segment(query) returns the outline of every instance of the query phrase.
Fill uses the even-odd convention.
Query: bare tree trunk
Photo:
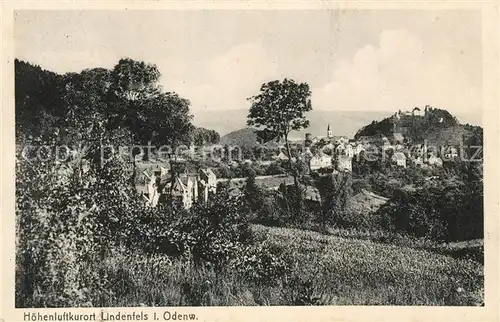
[[[294,206],[292,210],[295,214],[295,220],[300,216],[301,210],[301,203],[303,201],[296,198],[302,198],[302,196],[299,196],[300,192],[299,191],[299,185],[298,181],[297,174],[293,166],[291,152],[288,140],[288,134],[286,134],[285,137],[285,144],[288,156],[288,158],[290,170],[294,180],[294,197],[295,195],[294,202]],[[289,214],[290,212],[290,206],[288,196],[286,198],[287,207]],[[286,186],[286,183],[285,186],[285,191],[287,191]],[[285,193],[288,194],[287,192]]]
[[[291,152],[288,140],[288,134],[286,134],[285,137],[285,144],[288,156],[288,158],[290,170],[294,180],[294,185],[298,192],[298,181],[297,176],[293,168],[292,158],[291,156]]]
[[[173,165],[171,161],[170,164],[171,182],[170,186],[169,191],[170,204],[172,205],[173,203],[173,199],[174,185],[178,175],[176,170],[177,162],[177,155],[176,148],[174,148],[174,163]]]

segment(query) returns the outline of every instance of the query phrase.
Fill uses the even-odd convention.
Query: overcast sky
[[[98,67],[112,68],[122,56],[157,64],[162,74],[161,81],[166,91],[174,91],[191,101],[194,114],[200,109],[219,110],[249,108],[246,98],[256,93],[262,82],[286,77],[309,83],[312,91],[313,108],[327,110],[385,110],[394,111],[428,104],[457,113],[481,112],[481,17],[478,11],[412,11],[390,10],[357,11],[353,10],[294,11],[227,11],[20,11],[16,13],[15,32],[17,58],[38,64],[47,69],[60,73]]]

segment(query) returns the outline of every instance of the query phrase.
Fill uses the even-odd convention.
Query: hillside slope
[[[257,145],[258,137],[255,131],[251,128],[242,128],[244,129],[237,130],[229,133],[221,137],[220,142],[221,145],[225,145],[245,147],[252,147]]]
[[[388,111],[343,111],[313,110],[307,114],[307,118],[310,122],[309,128],[299,131],[292,131],[291,137],[296,138],[298,137],[303,138],[305,133],[310,132],[313,136],[326,135],[326,129],[329,123],[335,135],[344,135],[349,137],[353,137],[359,129],[375,120],[380,120],[389,116],[395,112]],[[193,110],[194,118],[193,123],[197,126],[213,129],[218,132],[221,136],[246,127],[246,122],[248,113],[248,109],[238,109],[225,111],[221,111],[205,109],[206,110]],[[470,113],[454,114],[462,124],[469,123],[475,125],[481,125],[481,113],[474,114]]]
[[[313,293],[324,298],[331,305],[375,305],[379,304],[392,305],[481,305],[483,301],[481,291],[483,287],[483,266],[479,263],[455,258],[433,252],[357,239],[332,236],[296,229],[267,227],[256,224],[253,228],[255,238],[262,246],[280,250],[288,258],[297,263],[303,280],[311,281]],[[459,287],[464,291],[457,293]]]
[[[479,130],[481,127],[460,124],[457,118],[447,111],[440,109],[430,108],[423,116],[402,114],[398,118],[394,115],[385,118],[380,121],[374,121],[363,127],[356,133],[355,138],[366,136],[378,136],[382,135],[391,138],[394,133],[402,133],[405,137],[413,142],[422,142],[426,139],[430,144],[443,145],[458,145],[463,141],[467,141],[470,137],[474,136],[474,132]]]

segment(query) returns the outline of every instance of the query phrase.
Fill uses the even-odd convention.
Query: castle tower
[[[311,145],[312,139],[311,133],[306,133],[305,136],[305,142],[304,142],[306,147]]]
[[[328,124],[327,131],[327,138],[332,138],[333,136],[333,134],[331,130],[330,124]]]

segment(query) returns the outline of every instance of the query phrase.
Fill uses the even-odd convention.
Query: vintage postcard
[[[7,1],[2,3],[2,117],[1,210],[2,214],[1,321],[383,321],[387,320],[498,321],[498,198],[499,10],[497,2],[236,2],[125,2],[73,1],[43,2]]]

